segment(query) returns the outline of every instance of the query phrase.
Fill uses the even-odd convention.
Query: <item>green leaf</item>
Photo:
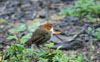
[[[58,50],[63,46],[59,46],[58,48],[57,46],[57,50]]]
[[[17,36],[9,36],[5,39],[9,40],[13,39],[18,40]]]
[[[28,30],[29,32],[33,32],[42,24],[38,21],[35,21],[31,26],[28,26]]]
[[[48,44],[45,45],[50,48],[51,47],[55,44],[52,42],[51,42]]]
[[[72,16],[83,17],[84,19],[84,17],[88,19],[90,21],[88,22],[93,22],[93,18],[97,18],[93,16],[97,16],[99,15],[96,15],[100,13],[100,7],[99,9],[100,5],[100,2],[98,1],[94,2],[94,0],[79,0],[77,1],[76,1],[74,5],[69,7],[70,6],[68,6],[59,12],[60,15]]]
[[[33,49],[30,48],[28,49],[23,50],[24,54],[24,55],[29,56],[33,56],[34,52]]]
[[[5,19],[1,18],[0,19],[0,24],[6,21]]]
[[[20,39],[20,43],[22,43],[22,44],[26,42],[27,40],[31,38],[32,34],[33,33],[29,33],[27,34]]]
[[[20,44],[16,44],[18,52],[23,53],[23,50],[24,46]]]
[[[26,30],[26,25],[24,24],[22,24],[18,26],[9,30],[11,32],[9,33],[14,33],[24,31]]]

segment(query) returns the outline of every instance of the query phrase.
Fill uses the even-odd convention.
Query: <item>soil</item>
[[[6,19],[8,21],[6,22],[0,23],[0,51],[4,50],[8,45],[14,41],[15,40],[6,40],[6,38],[10,35],[9,32],[10,29],[19,25],[22,23],[27,24],[25,25],[30,25],[36,21],[37,21],[41,22],[40,26],[43,23],[51,21],[54,25],[54,29],[62,32],[61,33],[61,34],[53,36],[50,41],[52,41],[56,44],[51,48],[56,48],[60,45],[66,45],[61,48],[63,49],[62,51],[67,54],[81,54],[85,56],[87,58],[94,62],[99,62],[100,60],[100,42],[93,42],[93,41],[89,32],[88,31],[88,27],[94,28],[94,30],[99,27],[100,27],[100,25],[97,21],[92,23],[86,22],[88,20],[79,19],[78,17],[64,16],[59,16],[58,13],[65,7],[63,6],[68,6],[73,5],[73,4],[76,0],[45,0],[14,0],[0,0],[0,18]],[[28,33],[27,31],[24,32],[19,34],[15,34],[21,36]],[[92,46],[91,44],[92,41]],[[92,56],[92,60],[91,58]]]

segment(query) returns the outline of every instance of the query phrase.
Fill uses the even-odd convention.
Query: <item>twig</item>
[[[58,35],[55,35],[59,40],[63,41],[65,40],[61,39]],[[62,33],[62,29],[58,26],[57,27]],[[65,34],[65,33],[64,32],[64,34]]]
[[[80,32],[73,36],[72,40],[69,41],[71,41],[75,40],[79,35],[85,31],[86,27],[84,27]]]
[[[75,40],[79,35],[85,31],[86,27],[84,27],[80,32],[73,36],[73,38],[67,42],[71,41],[70,42]],[[64,41],[64,40],[59,37],[60,36],[55,35],[59,40]]]
[[[58,35],[55,35],[59,40],[63,41],[65,40],[61,39]]]

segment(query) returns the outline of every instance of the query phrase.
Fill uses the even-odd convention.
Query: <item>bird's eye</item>
[[[52,28],[52,26],[47,26],[50,28]]]

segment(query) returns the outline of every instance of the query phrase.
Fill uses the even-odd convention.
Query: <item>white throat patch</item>
[[[51,36],[53,36],[54,30],[52,26],[51,31]]]
[[[52,26],[51,30],[52,34],[54,31]]]

